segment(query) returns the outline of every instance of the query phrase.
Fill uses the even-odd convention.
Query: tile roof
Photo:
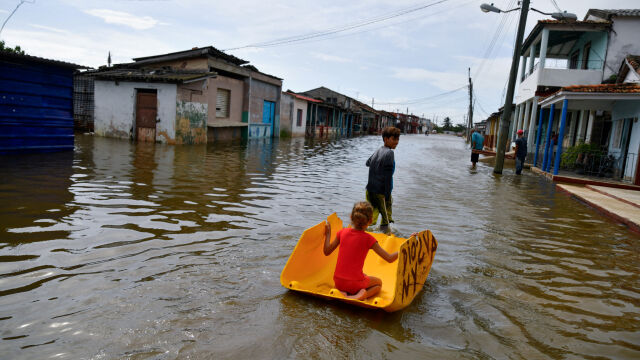
[[[640,84],[625,83],[623,84],[608,84],[586,85],[575,85],[563,87],[558,91],[573,92],[596,93],[640,93]]]
[[[285,93],[295,97],[299,99],[311,102],[318,103],[322,103],[323,101],[295,93],[291,91],[286,91]]]

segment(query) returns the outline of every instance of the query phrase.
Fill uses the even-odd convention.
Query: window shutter
[[[221,118],[228,118],[229,116],[230,91],[225,89],[217,89],[216,110],[216,117]]]

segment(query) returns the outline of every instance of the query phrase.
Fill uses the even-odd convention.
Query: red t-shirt
[[[369,250],[376,242],[375,238],[364,231],[348,228],[343,228],[336,234],[340,241],[339,250],[336,267],[333,278],[337,277],[344,280],[360,280],[364,279],[363,267],[365,259]]]

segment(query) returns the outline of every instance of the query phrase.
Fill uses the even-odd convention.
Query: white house
[[[113,69],[94,73],[95,81],[94,95],[95,99],[94,120],[94,132],[101,136],[129,139],[144,142],[158,142],[172,144],[194,144],[207,142],[208,90],[208,80],[216,76],[216,72],[198,71],[176,71],[125,69]]]
[[[510,131],[510,138],[514,140],[516,129],[524,129],[527,134],[529,144],[535,144],[536,125],[540,122],[539,102],[541,98],[553,93],[564,87],[575,85],[592,85],[613,82],[622,59],[631,54],[640,54],[640,42],[637,35],[640,31],[640,9],[632,10],[609,10],[589,9],[583,21],[540,20],[524,41],[521,54],[520,81],[517,89],[515,118]],[[569,109],[567,116],[567,125],[569,129],[562,145],[567,148],[581,141],[589,142],[593,139],[587,136],[607,138],[607,134],[599,133],[610,126],[601,123],[612,121],[601,112],[576,109]],[[552,132],[557,133],[560,121],[552,122]],[[533,145],[528,150],[532,152]]]
[[[290,90],[282,93],[280,109],[280,129],[293,137],[305,137],[307,114],[309,107],[309,103],[321,103],[322,101],[292,92]]]

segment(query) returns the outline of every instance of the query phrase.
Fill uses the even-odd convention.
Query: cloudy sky
[[[475,122],[483,119],[503,104],[518,19],[518,11],[506,14],[482,13],[478,5],[489,0],[416,0],[340,1],[244,0],[222,1],[196,0],[27,0],[6,23],[0,37],[8,46],[20,45],[28,54],[95,67],[106,64],[109,50],[114,63],[129,62],[132,58],[166,53],[211,45],[249,61],[261,71],[284,79],[283,90],[290,89],[297,92],[325,86],[384,110],[408,112],[429,118],[450,116],[454,123],[462,123],[468,107],[467,68],[471,67],[475,96]],[[533,0],[530,7],[553,13],[559,8],[572,12],[582,19],[589,8],[638,8],[638,0]],[[0,0],[0,18],[4,22],[21,0]],[[525,37],[538,20],[549,17],[530,11]],[[517,7],[517,0],[495,0],[495,5],[505,10]]]

